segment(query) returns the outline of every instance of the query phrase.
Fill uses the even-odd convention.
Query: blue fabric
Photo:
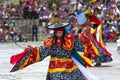
[[[82,12],[78,11],[75,12],[76,16],[80,15]]]
[[[120,22],[117,22],[116,24],[116,28],[117,30],[119,26],[120,28]]]
[[[71,56],[75,59],[85,67],[84,63],[83,63],[81,59],[80,61],[80,57],[79,59],[75,54],[76,53],[72,53]]]
[[[72,34],[73,33],[74,33],[73,27],[66,27],[67,32]]]
[[[66,27],[66,30],[69,34],[70,32],[70,27]]]
[[[80,13],[82,14],[78,15],[77,21],[79,25],[83,25],[87,20],[87,19],[84,13]]]

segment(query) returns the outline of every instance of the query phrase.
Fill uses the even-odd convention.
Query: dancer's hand
[[[83,31],[90,30],[90,28],[89,27],[85,27],[84,26]]]
[[[31,46],[29,44],[25,49],[25,51],[29,51]]]

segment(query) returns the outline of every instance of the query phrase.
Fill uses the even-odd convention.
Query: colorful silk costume
[[[80,37],[80,39],[83,43],[85,47],[84,56],[89,56],[87,55],[91,54],[91,57],[94,58],[94,62],[98,62],[103,63],[104,62],[108,62],[112,61],[111,54],[107,51],[105,47],[102,47],[102,46],[90,32],[91,31],[87,29],[87,30],[84,31]]]
[[[52,46],[53,38],[50,38],[46,40],[45,39],[44,46],[40,46],[38,49],[38,47],[32,48],[28,51],[25,50],[25,51],[20,54],[16,55],[11,57],[11,63],[15,65],[11,71],[12,72],[19,70],[31,64],[41,61],[48,56],[51,56],[48,72],[46,80],[87,80],[86,78],[78,68],[74,62],[71,55],[72,53],[72,49],[79,51],[84,51],[84,48],[82,44],[78,38],[74,38],[74,35],[70,34],[67,34],[65,37],[65,44],[64,42],[63,47],[60,46],[62,42],[62,40],[60,39],[58,39],[56,45],[54,46]]]
[[[78,24],[81,25],[85,24],[89,18],[91,24],[92,23],[95,25],[97,25],[97,29],[96,30],[93,28],[91,28],[91,26],[87,24],[89,26],[85,26],[83,27],[88,27],[84,30],[83,31],[81,36],[80,34],[80,39],[83,43],[85,48],[84,55],[84,56],[89,57],[91,58],[91,56],[93,60],[94,58],[94,62],[101,63],[105,62],[109,62],[112,61],[111,55],[106,49],[103,43],[102,38],[102,22],[93,14],[92,14],[91,10],[88,9],[86,12],[82,13],[78,16]],[[93,25],[92,27],[94,27]]]

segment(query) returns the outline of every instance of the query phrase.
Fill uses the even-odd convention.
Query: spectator
[[[19,40],[18,34],[16,33],[14,33],[13,36],[13,40],[14,42],[18,42]]]
[[[25,42],[29,41],[28,40],[26,35],[22,35],[22,40]]]
[[[37,42],[38,40],[37,34],[38,32],[38,25],[37,27],[36,22],[34,22],[34,24],[32,26],[32,41],[34,41],[34,36],[36,39]]]
[[[119,19],[116,24],[117,33],[120,33],[120,19]]]
[[[11,4],[7,4],[6,8],[3,7],[3,5],[0,5],[0,28],[4,28],[6,37],[9,35],[7,34],[6,34],[9,29],[9,27],[11,28],[9,24],[8,25],[9,19],[26,19],[24,20],[33,19],[39,19],[39,25],[45,27],[50,21],[51,19],[52,21],[51,15],[54,15],[55,12],[50,12],[48,8],[48,4],[45,2],[41,2],[40,4],[39,0],[38,1],[36,0],[20,0],[19,4],[17,5]],[[71,20],[72,23],[73,19],[68,19],[69,15],[75,12],[77,12],[77,14],[79,14],[83,11],[84,11],[89,8],[93,10],[91,11],[94,11],[94,14],[104,22],[103,26],[107,26],[104,28],[107,29],[108,33],[113,30],[113,29],[109,23],[106,22],[111,21],[113,22],[113,27],[116,24],[117,33],[119,33],[120,32],[119,25],[119,21],[118,19],[120,18],[120,14],[119,13],[120,11],[118,11],[116,13],[116,9],[115,7],[117,4],[118,10],[119,10],[120,5],[119,1],[116,5],[115,0],[96,0],[95,2],[91,2],[91,0],[78,0],[79,6],[79,8],[76,7],[76,4],[72,4],[72,3],[68,5],[69,4],[64,2],[66,1],[64,1],[63,5],[60,6],[59,9],[58,13],[56,14],[61,18],[63,19],[60,21],[67,21]],[[108,36],[108,39],[109,39],[110,39],[108,35],[105,31],[105,34],[103,31],[103,35],[106,36]],[[5,38],[3,35],[2,38]],[[75,25],[74,21],[73,24]],[[6,24],[7,26],[7,27],[5,26]],[[74,28],[74,26],[71,27]],[[11,33],[12,32],[8,33],[11,34]],[[21,36],[23,36],[22,33]],[[116,36],[112,37],[115,38],[115,37]],[[55,20],[57,20],[56,18]],[[106,40],[108,41],[110,41],[108,40]]]
[[[14,29],[15,28],[11,27],[9,28],[9,32],[12,38],[12,41],[14,41]]]
[[[7,42],[12,42],[12,38],[10,34],[8,32],[5,36],[6,43]]]
[[[116,23],[116,33],[117,37],[116,35],[117,39],[116,37],[117,40],[120,36],[120,19],[118,19]]]

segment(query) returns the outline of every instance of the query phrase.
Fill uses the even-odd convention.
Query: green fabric
[[[72,55],[75,56],[76,60],[78,60],[84,67],[85,65],[83,61],[82,58],[79,54],[75,49],[72,49]],[[68,34],[68,32],[65,28],[65,34]]]
[[[84,62],[83,62],[82,58],[79,54],[74,48],[72,51],[72,55],[76,56],[76,58],[81,64],[85,66]]]
[[[92,13],[91,9],[87,9],[85,12],[85,15],[88,19],[89,17]]]

